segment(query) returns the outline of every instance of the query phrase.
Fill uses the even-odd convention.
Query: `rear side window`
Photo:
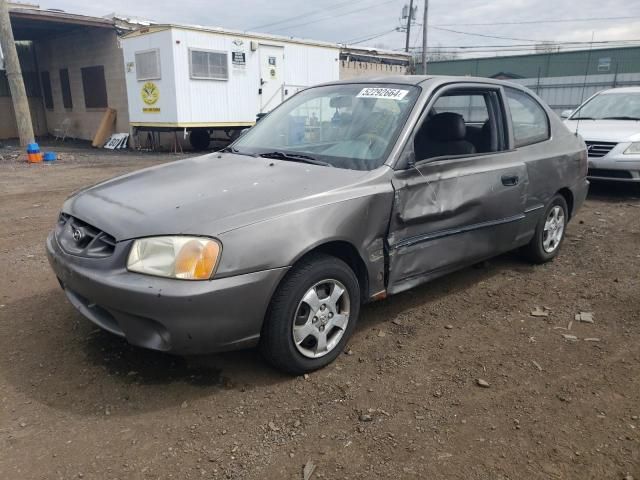
[[[511,116],[516,147],[520,147],[540,142],[548,139],[550,135],[549,119],[545,111],[539,103],[532,97],[526,93],[518,90],[506,87],[505,90]]]

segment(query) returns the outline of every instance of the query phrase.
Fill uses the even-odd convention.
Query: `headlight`
[[[623,153],[626,154],[640,154],[640,142],[633,142],[627,147]]]
[[[135,240],[128,257],[127,268],[130,271],[157,276],[189,280],[209,280],[214,272],[218,262],[222,246],[215,240],[207,238],[179,236],[162,236]]]

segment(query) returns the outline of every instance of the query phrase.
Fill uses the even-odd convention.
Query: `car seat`
[[[477,153],[474,144],[466,140],[466,126],[463,117],[457,113],[449,112],[444,112],[435,115],[428,119],[420,128],[415,137],[414,145],[416,160],[421,160],[440,156],[461,155]]]

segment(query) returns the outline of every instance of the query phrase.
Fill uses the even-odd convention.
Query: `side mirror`
[[[408,156],[407,159],[407,168],[411,168],[415,167],[416,163],[416,157],[415,152],[411,151]]]
[[[573,112],[573,110],[569,109],[565,110],[563,110],[560,115],[560,116],[562,119],[566,119],[570,117]]]

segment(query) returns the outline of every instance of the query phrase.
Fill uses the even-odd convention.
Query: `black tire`
[[[191,130],[189,138],[190,143],[193,149],[197,151],[202,151],[208,149],[210,142],[210,135],[208,130],[199,128],[197,129]]]
[[[566,199],[560,194],[554,196],[549,204],[540,218],[536,227],[535,233],[529,244],[524,249],[524,253],[528,260],[533,263],[540,264],[548,262],[557,256],[559,252],[566,233],[566,229],[569,218],[569,214]],[[561,207],[564,217],[564,227],[561,238],[555,245],[553,251],[546,251],[544,247],[545,233],[545,223],[550,214],[555,207]]]
[[[302,260],[291,269],[281,283],[272,298],[262,330],[260,341],[260,350],[265,359],[275,367],[288,373],[298,375],[316,370],[329,364],[343,351],[347,342],[355,327],[358,318],[360,306],[360,289],[356,275],[346,263],[335,257],[324,254],[313,254]],[[327,279],[336,280],[344,286],[349,298],[349,319],[341,338],[332,350],[318,358],[309,358],[300,352],[293,339],[293,326],[298,307],[303,297],[314,285]]]

